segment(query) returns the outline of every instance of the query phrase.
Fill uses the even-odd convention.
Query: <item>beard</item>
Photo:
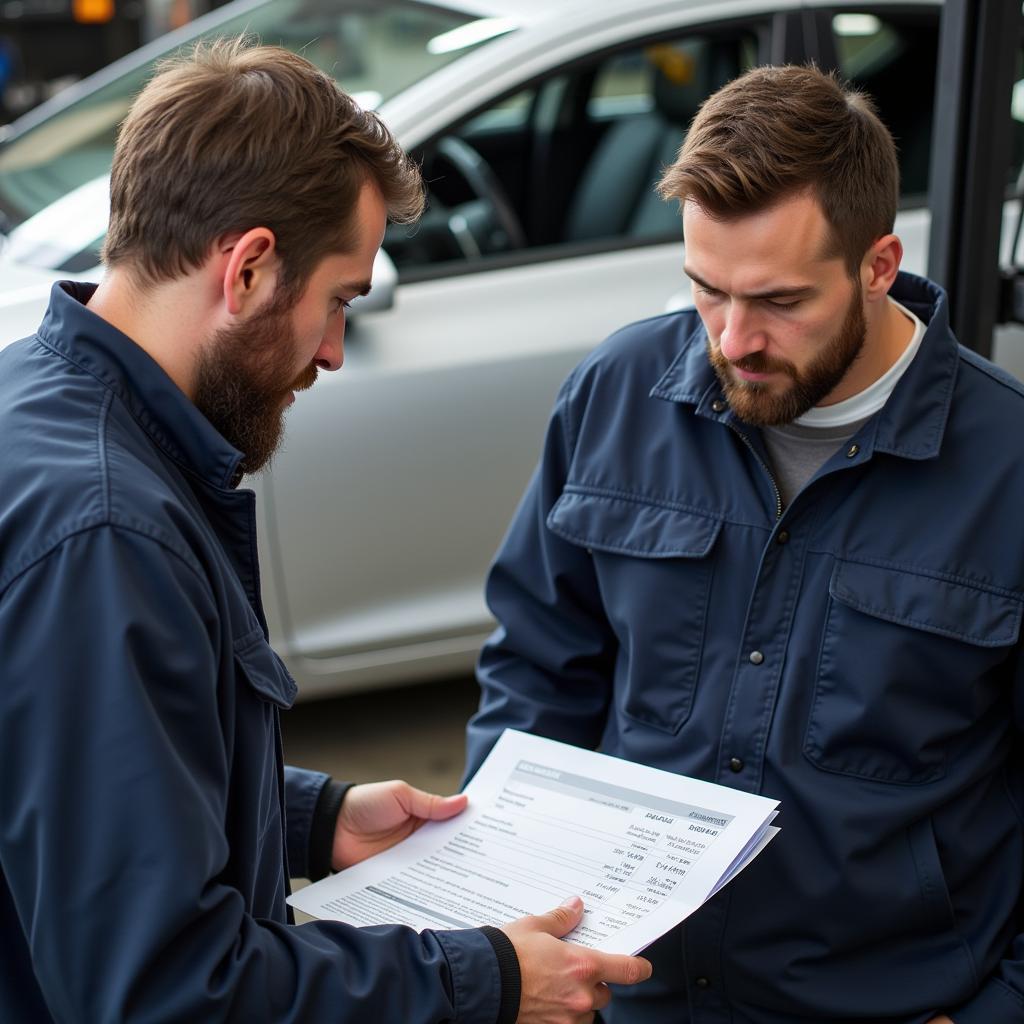
[[[866,335],[866,322],[863,309],[859,279],[840,330],[831,337],[802,371],[789,361],[772,359],[759,352],[751,354],[731,364],[708,339],[708,358],[718,377],[726,399],[738,418],[754,426],[778,426],[792,422],[817,405],[837,387],[862,350]],[[773,390],[773,385],[767,382],[749,382],[736,379],[731,372],[733,366],[754,373],[781,373],[790,379],[782,391]]]
[[[193,402],[223,438],[242,454],[240,466],[244,473],[254,473],[266,466],[280,447],[283,438],[284,418],[289,393],[310,388],[317,379],[317,366],[312,362],[297,376],[293,376],[297,342],[291,320],[292,303],[272,300],[244,322],[219,330],[201,353],[197,366]]]

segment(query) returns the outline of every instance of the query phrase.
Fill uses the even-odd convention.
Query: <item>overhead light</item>
[[[86,24],[106,23],[112,20],[115,14],[115,5],[114,0],[72,0],[72,17],[74,21]]]
[[[836,14],[832,21],[833,30],[836,35],[844,37],[862,37],[875,35],[880,31],[882,26],[879,18],[872,14],[852,13]]]
[[[439,35],[429,40],[426,46],[427,52],[437,55],[453,52],[487,41],[515,29],[518,25],[513,19],[496,17],[476,20]]]

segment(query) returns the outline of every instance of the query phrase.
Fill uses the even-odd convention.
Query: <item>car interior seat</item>
[[[565,241],[582,242],[611,237],[637,238],[667,236],[680,231],[680,219],[677,204],[663,201],[654,190],[665,168],[674,161],[689,125],[704,99],[741,72],[740,40],[694,39],[683,42],[650,46],[645,52],[653,102],[650,112],[622,117],[608,128],[589,159],[570,204],[565,231]]]

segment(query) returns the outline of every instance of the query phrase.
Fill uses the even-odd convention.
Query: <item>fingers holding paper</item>
[[[521,972],[522,990],[518,1024],[586,1024],[594,1019],[594,1012],[606,1006],[611,998],[607,983],[634,984],[651,977],[652,968],[649,962],[639,957],[611,954],[560,941],[562,937],[576,927],[583,915],[583,902],[575,897],[548,913],[523,918],[502,927],[515,947]]]
[[[387,849],[406,838],[427,820],[445,820],[462,811],[468,802],[464,794],[444,797],[419,790],[402,781],[395,780],[354,786],[346,793],[338,816],[333,845],[332,866],[337,870],[350,866]]]

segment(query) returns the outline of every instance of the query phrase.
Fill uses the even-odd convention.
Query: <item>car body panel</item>
[[[402,286],[395,311],[356,318],[348,332],[344,372],[324,377],[303,401],[314,407],[289,422],[286,452],[267,477],[273,501],[275,557],[286,570],[278,582],[289,625],[285,650],[310,689],[348,664],[362,664],[384,634],[394,651],[442,638],[445,655],[457,642],[470,660],[491,623],[482,596],[482,576],[530,474],[558,384],[595,343],[623,323],[663,309],[680,282],[681,248],[664,245],[518,267]],[[391,409],[412,429],[367,436],[368,425],[386,424]],[[344,550],[336,570],[346,582],[344,598],[320,566]],[[614,310],[593,302],[593,294],[616,294]],[[317,424],[332,421],[331,437],[323,437]],[[512,322],[509,330],[494,331],[495,321]],[[339,495],[344,495],[343,514],[334,514]],[[496,290],[509,297],[502,306],[495,302]],[[357,534],[359,544],[345,543],[349,534]]]

